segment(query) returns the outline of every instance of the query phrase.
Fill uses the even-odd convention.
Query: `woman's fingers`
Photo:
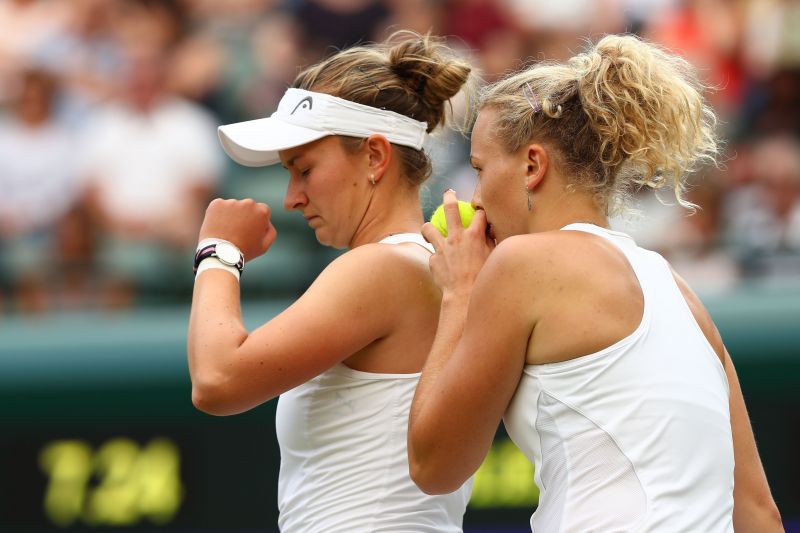
[[[429,223],[425,223],[421,228],[421,232],[424,238],[433,246],[436,253],[440,253],[443,248],[444,242],[444,238],[440,232],[433,224]]]
[[[448,236],[453,235],[457,235],[463,232],[463,226],[461,220],[456,193],[453,189],[448,189],[443,196],[443,200],[445,219],[447,224]]]
[[[227,240],[238,246],[247,259],[249,260],[264,254],[275,239],[277,233],[270,220],[271,211],[268,205],[264,203],[259,203],[251,199],[236,200],[232,199],[215,199],[209,204],[199,235],[200,240],[207,238],[217,238]]]

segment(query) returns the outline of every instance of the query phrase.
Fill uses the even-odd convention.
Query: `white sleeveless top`
[[[283,533],[437,532],[460,532],[464,512],[471,493],[471,481],[452,494],[431,497],[419,490],[410,478],[407,455],[407,429],[410,406],[420,374],[381,374],[358,371],[339,363],[317,377],[281,395],[277,406],[276,425],[281,457],[278,487],[279,527]],[[432,248],[419,234],[399,234],[380,241],[389,244],[416,242],[432,252]]]
[[[559,363],[525,366],[521,381],[503,420],[512,440],[535,465],[535,481],[540,490],[539,505],[530,522],[534,532],[640,531],[645,532],[732,532],[734,458],[730,420],[728,382],[719,358],[703,335],[677,285],[666,261],[658,254],[638,247],[628,235],[579,222],[561,229],[590,232],[611,241],[625,254],[639,281],[644,297],[644,311],[640,325],[632,334],[602,351]]]

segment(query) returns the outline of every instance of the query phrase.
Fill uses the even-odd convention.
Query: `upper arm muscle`
[[[392,301],[383,294],[391,286],[383,281],[392,262],[373,249],[352,251],[340,257],[325,270],[312,285],[294,304],[274,318],[248,335],[235,354],[236,375],[242,396],[255,405],[307,381],[388,333],[391,328]]]

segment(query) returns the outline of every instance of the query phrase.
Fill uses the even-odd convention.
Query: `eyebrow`
[[[283,167],[287,169],[291,166],[294,166],[295,161],[299,158],[303,156],[305,154],[298,154],[291,158],[285,163],[287,164],[282,164]]]

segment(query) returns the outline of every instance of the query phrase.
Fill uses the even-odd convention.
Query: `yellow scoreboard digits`
[[[178,513],[185,496],[180,474],[180,451],[172,440],[165,438],[154,438],[143,446],[128,437],[115,437],[94,448],[85,440],[58,440],[47,443],[39,452],[39,466],[48,478],[43,500],[44,513],[53,524],[60,527],[67,527],[79,521],[88,526],[105,528],[135,525],[145,519],[156,525],[168,525]],[[476,473],[470,507],[476,509],[509,508],[534,508],[538,501],[539,491],[534,482],[533,466],[508,438],[500,438],[494,442],[483,464]]]
[[[44,499],[44,509],[46,514],[54,524],[63,527],[69,526],[81,515],[84,504],[87,484],[92,473],[92,452],[90,447],[86,442],[74,440],[61,440],[49,444],[44,447],[39,456],[40,467],[49,477]]]
[[[161,525],[169,522],[177,512],[183,500],[183,488],[180,478],[180,469],[179,452],[177,446],[170,439],[160,438],[151,440],[142,452],[142,456],[140,481],[142,490],[139,501],[139,508],[153,523]]]
[[[39,458],[40,466],[49,478],[44,498],[44,512],[54,524],[65,527],[79,519],[89,526],[126,526],[135,524],[145,518],[156,524],[166,524],[176,515],[183,499],[183,489],[180,478],[180,452],[170,439],[155,438],[142,447],[131,439],[120,437],[109,440],[94,450],[85,441],[63,440],[51,442],[42,449]]]

